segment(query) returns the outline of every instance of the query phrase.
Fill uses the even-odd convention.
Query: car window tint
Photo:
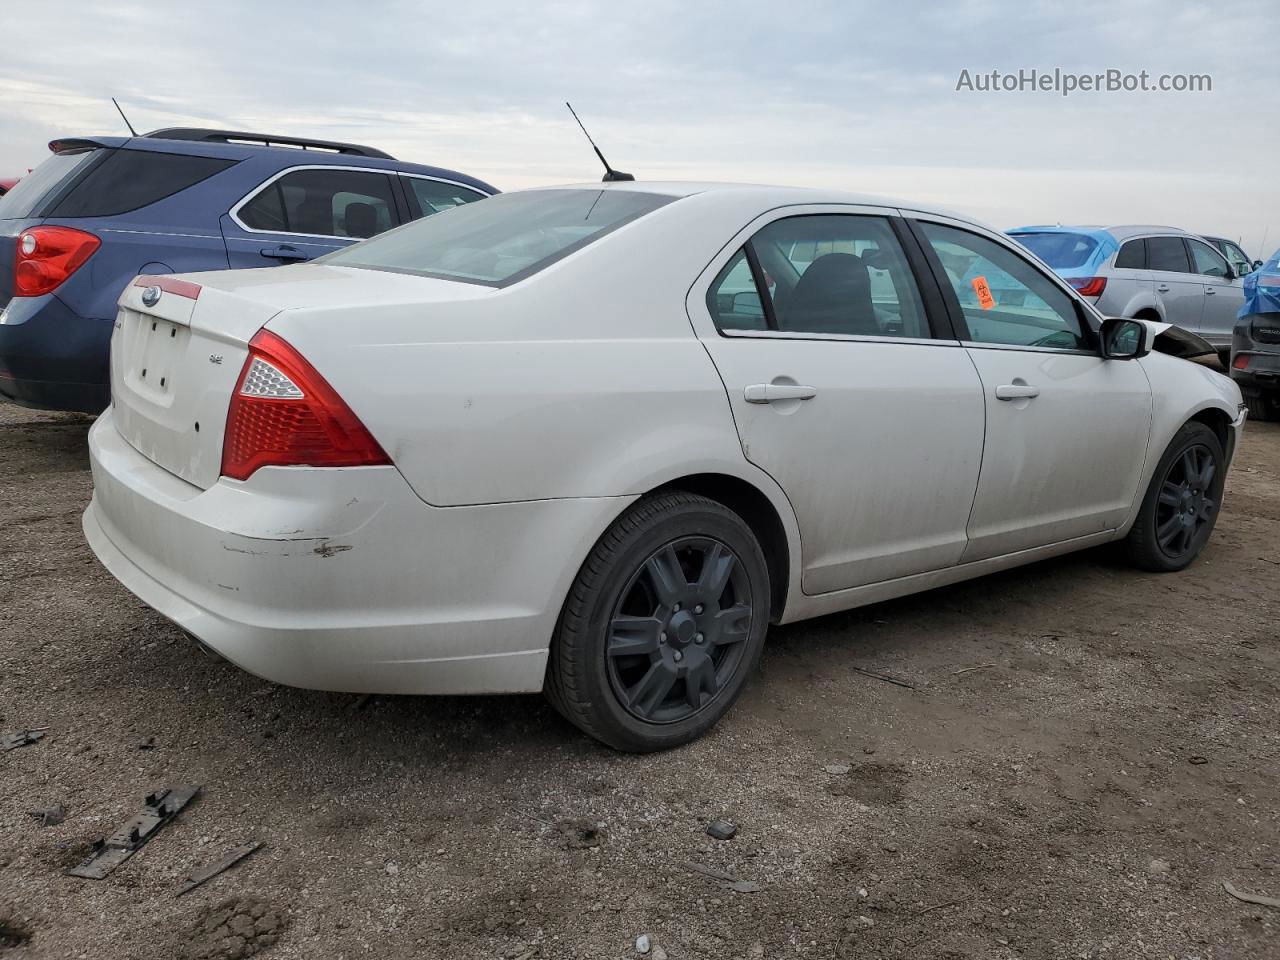
[[[1194,273],[1224,279],[1228,268],[1226,261],[1219,252],[1207,244],[1197,240],[1188,240],[1192,255]]]
[[[0,219],[20,219],[33,215],[37,209],[47,201],[83,167],[101,152],[97,150],[84,150],[76,152],[68,152],[51,155],[20,180],[0,201]]]
[[[180,192],[234,165],[237,161],[227,159],[122,149],[116,149],[90,170],[49,212],[49,216],[65,218],[113,216],[134,211]]]
[[[708,309],[716,323],[720,330],[765,330],[768,326],[764,309],[745,251],[741,249],[723,267],[708,291],[707,298]]]
[[[1241,248],[1231,242],[1225,243],[1225,252],[1230,263],[1237,274],[1242,275],[1252,271],[1252,264]]]
[[[860,215],[825,214],[783,218],[768,225],[753,236],[749,244],[758,259],[778,331],[837,335],[927,338],[931,335],[919,292],[905,254],[886,218]]]
[[[1163,236],[1147,238],[1148,268],[1152,270],[1187,273],[1192,271],[1182,237]]]
[[[1091,349],[1071,297],[1039,269],[1001,244],[971,232],[937,224],[922,223],[923,231],[937,256],[955,293],[973,342],[1077,350]]]
[[[516,283],[678,198],[646,191],[603,188],[583,189],[539,189],[500,194],[415,221],[385,235],[325,256],[317,262],[435,277],[500,287]]]
[[[408,185],[421,210],[422,216],[427,216],[484,198],[487,194],[451,183],[415,177],[406,176],[401,179]]]
[[[1144,269],[1146,256],[1145,245],[1145,240],[1141,239],[1126,241],[1121,247],[1116,257],[1114,266],[1118,269]]]
[[[358,239],[370,237],[389,229],[396,224],[391,182],[388,175],[367,171],[331,169],[308,169],[293,171],[268,184],[237,211],[240,221],[250,229]]]
[[[1071,269],[1083,266],[1088,263],[1097,249],[1098,243],[1096,239],[1086,234],[1058,232],[1010,234],[1055,270]]]

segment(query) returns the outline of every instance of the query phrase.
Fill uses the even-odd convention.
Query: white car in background
[[[682,744],[708,730],[730,707],[760,654],[768,625],[823,615],[1122,538],[1140,567],[1173,571],[1189,565],[1209,537],[1244,416],[1237,386],[1213,370],[1161,352],[1164,324],[1102,318],[1069,287],[1001,234],[953,214],[829,191],[670,183],[611,183],[506,193],[396,229],[307,265],[140,279],[123,293],[112,345],[112,405],[90,432],[95,492],[83,519],[86,537],[103,564],[139,597],[233,663],[273,682],[332,690],[413,695],[545,691],[568,720],[617,749],[644,751]],[[984,278],[998,271],[1018,295],[999,303]]]

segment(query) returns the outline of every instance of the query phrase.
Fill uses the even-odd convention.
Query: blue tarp
[[[1244,302],[1238,315],[1239,318],[1257,314],[1280,313],[1280,251],[1277,251],[1262,267],[1245,276],[1243,280]]]

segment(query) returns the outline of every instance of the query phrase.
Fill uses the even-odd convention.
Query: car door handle
[[[1156,287],[1156,291],[1163,293],[1169,292],[1170,288],[1168,285],[1163,284]]]
[[[744,392],[745,400],[750,403],[769,403],[785,400],[807,400],[817,396],[817,389],[810,386],[795,384],[781,384],[769,383],[750,385],[746,387]]]
[[[286,261],[305,261],[311,259],[311,255],[291,245],[282,244],[272,247],[262,248],[260,252],[262,256]]]
[[[1040,389],[1034,385],[1024,384],[1008,384],[995,387],[995,395],[997,399],[1007,401],[1017,399],[1026,399],[1038,397]]]
[[[1206,285],[1205,290],[1206,295],[1216,295],[1216,290],[1211,286]]]

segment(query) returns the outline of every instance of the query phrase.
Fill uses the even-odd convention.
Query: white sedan
[[[95,494],[83,518],[86,537],[102,563],[135,594],[232,663],[274,682],[355,693],[446,694],[541,691],[580,729],[622,750],[678,746],[705,732],[730,708],[760,655],[767,628],[915,592],[1118,539],[1141,568],[1170,571],[1188,566],[1209,539],[1244,416],[1239,389],[1224,375],[1176,356],[1179,332],[1139,320],[1105,320],[1050,270],[1000,234],[953,213],[828,191],[673,183],[614,183],[511,192],[418,221],[305,265],[139,279],[122,294],[111,349],[113,403],[90,432]]]

